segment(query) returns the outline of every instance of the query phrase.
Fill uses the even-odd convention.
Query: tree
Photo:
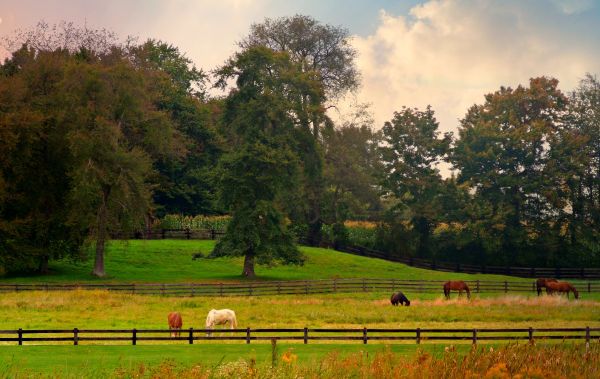
[[[159,184],[154,192],[154,200],[158,207],[156,212],[158,216],[175,213],[190,215],[216,213],[216,189],[214,185],[213,175],[221,150],[215,129],[213,117],[220,107],[220,102],[215,100],[209,101],[205,100],[205,85],[206,75],[195,67],[190,60],[175,47],[162,41],[148,40],[143,44],[129,49],[136,66],[145,69],[164,73],[170,78],[170,82],[166,82],[160,88],[161,96],[157,98],[156,106],[161,110],[169,113],[182,139],[180,145],[180,154],[176,157],[166,157],[154,163],[159,175]]]
[[[409,217],[412,226],[419,235],[416,251],[418,256],[429,256],[431,252],[429,240],[433,229],[439,218],[441,204],[439,198],[442,181],[437,166],[448,152],[451,136],[447,133],[443,138],[439,138],[438,123],[435,118],[433,110],[428,106],[425,111],[403,107],[400,112],[395,112],[392,120],[385,123],[382,130],[383,136],[383,145],[381,149],[381,158],[383,163],[384,177],[381,185],[386,192],[395,196],[400,201],[396,208],[400,212],[402,207],[406,207],[409,213],[399,212]]]
[[[326,128],[323,133],[323,140],[325,164],[324,173],[325,188],[324,203],[324,219],[326,223],[333,224],[335,228],[343,232],[344,221],[350,218],[364,218],[372,212],[381,211],[380,193],[378,182],[381,172],[381,167],[378,155],[378,146],[380,139],[380,133],[374,132],[372,128],[373,120],[366,107],[361,107],[351,120],[344,122],[340,128]]]
[[[351,45],[349,33],[347,29],[324,24],[309,16],[301,15],[272,19],[266,18],[263,23],[252,24],[250,34],[239,44],[243,49],[259,45],[265,46],[275,51],[285,51],[289,53],[292,61],[300,64],[302,72],[315,72],[319,74],[327,98],[334,99],[343,96],[346,92],[356,90],[359,84],[359,74],[354,62],[357,52]]]
[[[310,16],[297,15],[275,19],[267,19],[262,23],[252,25],[249,36],[240,43],[241,48],[264,46],[273,50],[287,52],[292,62],[296,63],[302,73],[313,73],[324,89],[325,95],[317,98],[321,105],[328,99],[336,99],[358,87],[359,77],[354,61],[357,52],[351,45],[348,31],[342,28],[322,24]],[[314,245],[319,244],[321,237],[322,216],[321,212],[324,191],[323,182],[323,153],[321,143],[322,126],[330,122],[321,110],[314,112],[315,99],[306,93],[297,99],[299,121],[297,128],[298,151],[303,167],[302,209],[290,209],[294,223],[304,223],[307,227],[307,238],[309,243]],[[303,214],[303,220],[295,219],[296,214]]]
[[[269,264],[276,262],[300,264],[304,259],[295,246],[285,224],[284,218],[277,206],[277,201],[286,186],[294,186],[297,163],[295,152],[294,130],[302,114],[297,98],[307,95],[317,99],[320,95],[321,88],[313,73],[301,73],[290,60],[286,52],[275,52],[259,45],[237,54],[219,71],[219,85],[224,86],[228,79],[236,79],[236,89],[232,90],[225,102],[223,117],[224,132],[229,139],[229,144],[236,147],[225,154],[220,164],[219,179],[221,199],[233,214],[223,239],[218,242],[210,256],[244,256],[243,277],[255,277],[254,263]]]
[[[552,153],[560,137],[559,132],[562,117],[566,108],[567,99],[558,88],[558,80],[542,77],[531,79],[529,87],[519,86],[515,89],[501,87],[499,91],[486,95],[484,104],[471,107],[462,121],[458,138],[450,160],[460,171],[457,180],[469,186],[479,201],[485,201],[489,206],[491,219],[497,220],[496,227],[501,230],[502,257],[497,257],[502,264],[525,264],[532,261],[536,252],[543,252],[544,258],[552,260],[552,253],[557,251],[550,240],[536,237],[544,235],[548,237],[548,231],[557,226],[555,216],[562,206],[558,199],[563,197],[561,184],[565,175]],[[545,243],[544,247],[534,248],[534,241]]]
[[[65,111],[62,122],[72,130],[68,137],[68,143],[71,148],[74,162],[69,173],[72,181],[69,199],[71,223],[88,230],[95,240],[96,250],[93,274],[100,277],[105,276],[104,263],[104,248],[110,232],[120,232],[143,227],[145,218],[151,210],[152,176],[152,162],[159,157],[173,152],[177,139],[177,133],[168,114],[155,106],[155,100],[160,94],[156,86],[167,78],[160,73],[137,70],[124,55],[109,57],[88,56],[85,61],[77,60],[70,63],[66,70],[65,78],[60,89],[65,95],[62,107]]]
[[[68,212],[65,207],[70,181],[68,173],[72,158],[65,139],[69,129],[61,127],[61,111],[57,105],[61,100],[61,95],[57,89],[65,76],[64,67],[70,56],[65,50],[57,50],[53,52],[37,51],[24,45],[0,66],[0,241],[0,271],[36,271],[47,274],[49,260],[69,256],[74,259],[81,258],[79,248],[82,238],[67,222]]]

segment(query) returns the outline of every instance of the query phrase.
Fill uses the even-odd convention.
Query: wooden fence
[[[360,246],[337,247],[337,250],[356,255],[382,259],[405,264],[414,267],[441,271],[471,273],[496,274],[528,278],[551,277],[561,279],[600,279],[600,268],[545,268],[477,265],[465,264],[397,256]],[[111,236],[115,239],[219,239],[225,231],[214,229],[151,229],[144,232],[130,233],[117,233]]]
[[[64,284],[45,283],[37,284],[0,284],[0,292],[43,291],[88,290],[101,289],[123,293],[136,294],[180,296],[248,296],[341,293],[376,292],[394,292],[399,290],[409,293],[442,293],[443,281],[359,278],[343,279],[249,282],[239,283],[123,283],[119,284],[99,283]],[[531,293],[536,292],[535,281],[491,281],[475,280],[466,282],[473,293]],[[585,282],[572,282],[577,288],[582,297],[586,293],[600,293],[600,281],[587,281]]]
[[[78,346],[81,342],[106,342],[113,343],[122,342],[136,345],[140,342],[175,341],[192,344],[196,341],[244,341],[247,345],[254,341],[270,341],[275,340],[302,341],[305,345],[312,341],[352,341],[366,344],[370,341],[406,341],[418,344],[429,341],[468,341],[475,345],[480,341],[511,341],[526,340],[532,343],[537,340],[585,340],[588,345],[592,341],[600,341],[600,328],[591,328],[588,326],[579,328],[501,328],[445,329],[426,328],[406,329],[361,328],[347,329],[301,328],[269,329],[218,329],[209,337],[206,329],[182,329],[179,337],[170,337],[170,330],[162,329],[81,329],[76,328],[59,330],[0,330],[0,342],[13,342],[19,345],[34,342],[68,342]]]

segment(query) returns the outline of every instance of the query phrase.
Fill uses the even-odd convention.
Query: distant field
[[[111,241],[107,247],[106,260],[106,270],[108,277],[104,279],[95,279],[90,275],[93,262],[75,263],[66,260],[50,263],[51,274],[43,276],[14,276],[0,278],[0,283],[28,283],[51,282],[61,283],[78,282],[174,282],[241,281],[242,259],[221,258],[192,260],[192,255],[199,252],[206,255],[212,250],[215,241],[189,240],[131,240],[129,241]],[[495,275],[449,273],[415,268],[406,265],[373,258],[362,257],[321,248],[301,247],[301,251],[306,255],[307,259],[305,266],[278,266],[272,267],[258,266],[256,270],[259,280],[291,280],[337,278],[386,278],[436,280],[463,279],[467,280],[497,280],[522,281],[527,279]]]
[[[453,299],[449,301],[444,300],[442,295],[406,293],[412,301],[411,307],[392,307],[389,303],[389,293],[372,293],[284,296],[246,297],[192,297],[184,298],[120,294],[104,291],[67,291],[63,292],[28,292],[3,294],[0,298],[0,329],[18,329],[127,328],[150,329],[167,327],[166,319],[169,312],[178,311],[183,315],[183,328],[203,328],[206,315],[210,309],[230,308],[236,311],[240,328],[249,327],[253,328],[352,327],[412,328],[421,327],[457,328],[512,327],[563,327],[600,326],[600,302],[586,298],[576,301],[560,297],[509,296],[485,297],[474,296],[471,301]]]

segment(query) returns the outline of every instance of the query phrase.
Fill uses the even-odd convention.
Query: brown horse
[[[567,282],[561,282],[558,281],[554,282],[547,282],[546,284],[546,288],[549,294],[560,293],[565,293],[567,294],[567,298],[569,298],[569,292],[573,292],[575,299],[579,298],[578,292],[574,286]]]
[[[394,293],[391,297],[390,301],[393,306],[397,306],[398,304],[403,305],[410,306],[410,302],[407,298],[402,292],[397,292],[399,293]]]
[[[536,281],[536,287],[538,296],[540,296],[542,291],[542,288],[546,288],[547,292],[548,292],[547,286],[546,284],[550,282],[558,282],[558,280],[553,278],[538,278]]]
[[[444,293],[446,299],[450,299],[450,292],[453,290],[457,290],[459,293],[459,297],[462,296],[462,292],[466,290],[467,296],[467,298],[470,299],[470,291],[468,285],[463,281],[448,281],[443,285]]]
[[[180,335],[180,331],[182,327],[182,320],[181,316],[179,312],[171,312],[168,316],[168,322],[169,328],[171,331],[171,337],[179,337]]]

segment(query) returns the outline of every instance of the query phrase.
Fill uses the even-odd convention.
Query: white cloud
[[[600,73],[600,55],[595,45],[598,41],[591,37],[586,25],[569,26],[566,13],[541,1],[522,2],[518,0],[497,1],[487,0],[472,1],[462,0],[433,0],[412,8],[409,17],[397,16],[381,11],[379,26],[374,34],[366,37],[355,37],[354,44],[359,52],[358,65],[362,75],[363,87],[358,97],[359,101],[372,103],[378,128],[404,105],[423,108],[430,103],[436,113],[442,131],[454,131],[470,105],[483,102],[483,95],[497,89],[502,85],[515,87],[519,84],[527,84],[529,78],[544,75],[559,78],[563,91],[572,89],[586,72]]]

